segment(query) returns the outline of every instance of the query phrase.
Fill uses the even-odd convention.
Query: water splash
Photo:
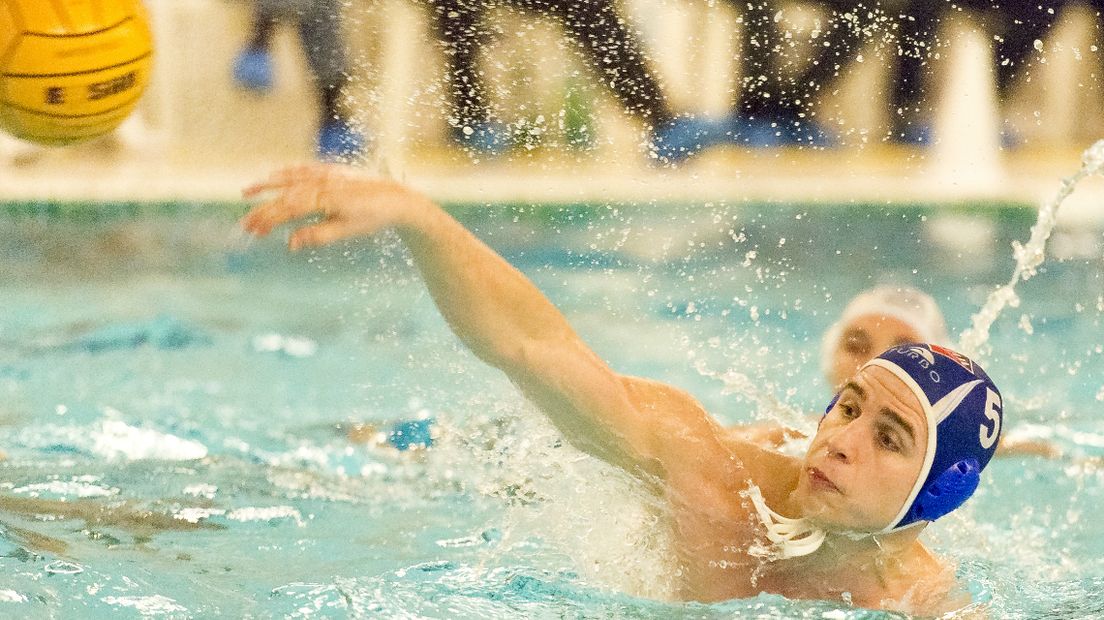
[[[775,420],[786,426],[797,430],[807,435],[811,435],[811,426],[806,411],[783,402],[776,397],[772,391],[747,375],[731,369],[721,372],[710,369],[703,359],[694,361],[694,368],[700,375],[720,381],[723,385],[722,395],[739,394],[754,403],[759,414],[765,419]]]
[[[589,457],[562,442],[557,430],[520,397],[491,404],[483,396],[469,400],[465,407],[490,414],[466,419],[461,427],[442,429],[441,440],[425,453],[425,471],[448,475],[451,483],[478,496],[477,504],[495,507],[493,520],[465,526],[465,535],[482,528],[466,540],[448,538],[433,544],[446,549],[469,544],[484,566],[511,566],[522,560],[579,572],[584,580],[606,588],[664,600],[674,597],[677,581],[666,529],[661,523],[665,504],[630,475]]]
[[[1060,189],[1054,197],[1040,208],[1038,219],[1031,229],[1030,239],[1023,246],[1017,241],[1013,241],[1013,255],[1016,261],[1016,266],[1009,282],[993,291],[982,308],[971,317],[971,326],[960,335],[958,349],[968,356],[978,358],[990,350],[986,347],[990,328],[1005,307],[1018,307],[1020,300],[1015,291],[1016,285],[1033,277],[1045,257],[1045,247],[1056,223],[1057,210],[1082,179],[1104,171],[1104,140],[1099,140],[1083,153],[1081,168],[1073,175],[1063,180]]]

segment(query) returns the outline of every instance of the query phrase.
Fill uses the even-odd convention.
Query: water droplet
[[[1020,329],[1024,331],[1026,334],[1031,335],[1034,333],[1033,327],[1028,316],[1025,314],[1020,316],[1019,325]]]

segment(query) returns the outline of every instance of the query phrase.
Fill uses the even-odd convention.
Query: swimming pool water
[[[788,601],[772,595],[711,605],[662,602],[671,591],[662,536],[638,490],[620,476],[561,445],[499,374],[479,364],[449,333],[393,236],[294,256],[283,251],[280,238],[250,242],[233,231],[239,205],[20,204],[0,212],[0,447],[8,457],[0,465],[0,565],[0,615],[34,617],[234,616],[499,617],[883,617],[835,602]],[[944,305],[953,333],[967,326],[970,314],[1012,270],[1010,240],[1025,238],[1034,218],[1030,209],[982,204],[940,209],[916,206],[742,204],[620,205],[456,206],[453,212],[534,280],[564,311],[587,341],[621,372],[655,377],[688,389],[724,422],[744,422],[779,415],[716,378],[730,369],[744,373],[761,392],[804,412],[824,406],[826,388],[819,371],[819,336],[852,295],[873,284],[898,282],[926,288]],[[986,367],[1005,393],[1007,427],[1015,433],[1050,438],[1067,453],[1062,459],[1010,458],[995,462],[971,507],[929,528],[925,536],[936,550],[959,561],[961,575],[993,617],[1095,618],[1104,613],[1104,500],[1101,490],[1104,425],[1097,414],[1104,400],[1102,230],[1083,227],[1056,233],[1042,274],[1021,286],[1022,303],[996,322]],[[434,449],[406,453],[347,440],[349,425],[429,416],[441,431]],[[55,499],[136,513],[130,522],[22,511],[10,500]]]

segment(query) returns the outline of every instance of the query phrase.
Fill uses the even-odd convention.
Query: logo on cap
[[[941,383],[941,377],[939,373],[935,368],[936,361],[930,349],[924,346],[914,345],[895,349],[896,352],[903,355],[917,364],[922,369],[927,371],[929,380],[934,383]]]
[[[919,355],[930,365],[934,365],[935,361],[934,357],[931,352],[927,349],[922,347],[914,346],[909,348],[909,352],[910,351]]]
[[[977,374],[974,369],[973,361],[964,355],[955,351],[936,345],[930,345],[931,350],[939,353],[953,360],[965,369],[972,374]]]

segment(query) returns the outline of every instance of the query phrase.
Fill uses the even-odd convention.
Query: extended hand
[[[431,204],[427,199],[395,182],[371,177],[344,166],[315,164],[288,168],[275,172],[265,181],[253,185],[242,191],[247,200],[268,192],[274,194],[249,211],[239,222],[247,232],[262,236],[267,235],[276,226],[314,214],[324,216],[320,222],[298,228],[291,234],[288,245],[291,250],[328,244],[341,239],[372,234],[389,227],[411,223],[415,215]]]

